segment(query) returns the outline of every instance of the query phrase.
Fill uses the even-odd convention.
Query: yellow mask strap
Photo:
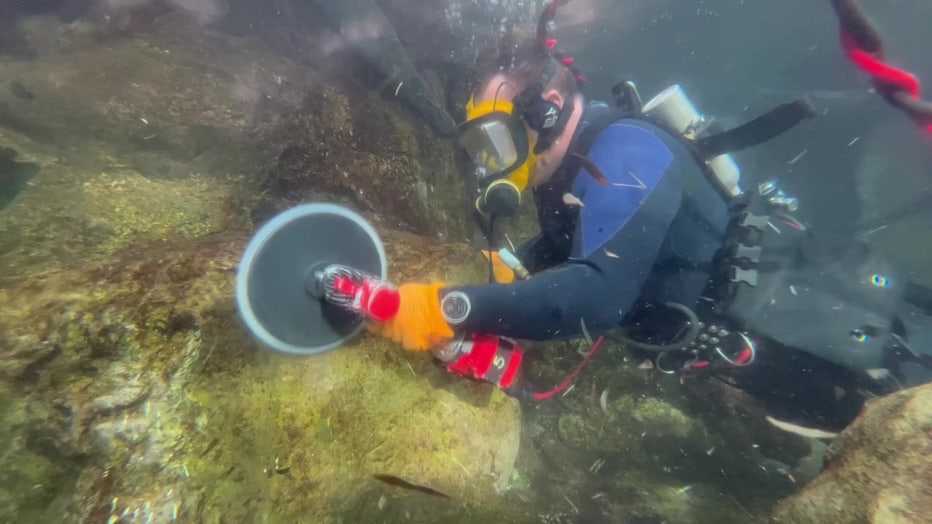
[[[513,115],[514,107],[513,102],[500,100],[492,100],[476,105],[473,98],[470,99],[466,106],[467,121],[470,121],[493,112],[501,112]]]

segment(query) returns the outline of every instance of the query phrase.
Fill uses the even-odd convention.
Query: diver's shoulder
[[[594,143],[598,142],[607,135],[616,139],[622,139],[626,136],[661,137],[669,133],[665,130],[645,119],[630,113],[625,113],[601,100],[591,100],[586,103],[580,123],[580,133],[588,130],[590,134],[596,132]]]
[[[605,126],[598,134],[593,143],[593,149],[603,147],[611,147],[615,145],[628,145],[637,144],[668,148],[667,133],[662,129],[642,119],[635,117],[626,117],[614,121]]]

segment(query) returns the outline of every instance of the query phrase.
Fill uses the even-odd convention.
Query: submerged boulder
[[[932,452],[932,386],[924,385],[871,401],[858,419],[835,439],[826,454],[824,472],[803,490],[778,504],[773,518],[780,523],[894,523],[926,523],[932,513],[932,467],[929,460]]]
[[[258,519],[273,522],[329,522],[347,513],[368,521],[388,504],[379,498],[414,494],[379,482],[372,475],[391,475],[441,492],[468,506],[487,508],[497,505],[496,493],[508,487],[518,450],[521,418],[517,403],[492,387],[450,377],[425,354],[404,353],[389,341],[365,334],[344,348],[314,357],[290,358],[259,349],[240,324],[234,303],[235,269],[248,237],[242,233],[197,241],[154,244],[122,252],[97,265],[4,281],[0,290],[0,395],[6,451],[0,459],[5,485],[0,521],[36,522],[57,520],[105,522],[110,518],[130,515],[150,521],[237,522]],[[480,256],[463,246],[435,245],[408,234],[383,231],[393,272],[401,277],[463,279],[482,266]],[[439,511],[461,511],[460,504],[438,499]]]
[[[86,18],[66,25],[54,17],[23,18],[20,31],[36,54],[29,62],[0,55],[0,151],[16,151],[16,164],[0,163],[0,275],[22,275],[40,266],[46,269],[93,257],[104,257],[133,243],[181,237],[191,238],[229,230],[242,230],[279,209],[314,198],[351,203],[387,226],[455,241],[464,240],[467,229],[465,186],[456,172],[452,144],[441,139],[394,101],[371,92],[344,71],[310,67],[276,53],[255,36],[234,37],[205,27],[181,12],[157,17],[144,31],[119,30],[103,20]]]

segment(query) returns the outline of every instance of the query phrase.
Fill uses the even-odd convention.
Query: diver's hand
[[[496,282],[506,284],[514,282],[516,278],[515,273],[502,259],[498,252],[492,252],[481,250],[486,259],[491,259],[493,274]]]
[[[419,351],[429,350],[433,347],[444,344],[453,338],[453,331],[444,319],[440,304],[439,290],[445,285],[441,283],[424,284],[410,283],[399,286],[400,306],[397,314],[388,321],[380,323],[370,323],[370,330],[401,344],[406,350]]]

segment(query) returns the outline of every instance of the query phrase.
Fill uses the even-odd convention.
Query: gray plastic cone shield
[[[307,286],[313,271],[334,264],[345,265],[386,279],[386,259],[383,247],[374,229],[357,214],[343,207],[331,204],[306,204],[288,210],[276,216],[261,228],[251,240],[244,254],[237,274],[237,302],[240,313],[247,327],[262,344],[280,352],[299,355],[314,355],[337,348],[358,333],[363,327],[364,319],[312,295]]]

